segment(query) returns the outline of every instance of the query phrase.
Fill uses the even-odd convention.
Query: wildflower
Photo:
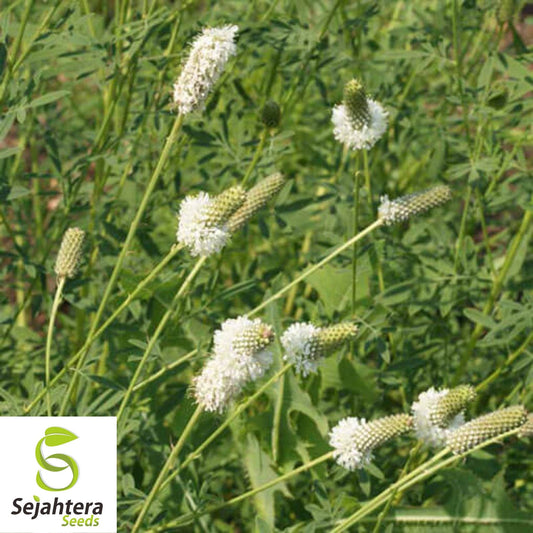
[[[173,99],[181,114],[187,114],[204,107],[206,99],[213,86],[218,80],[230,57],[236,54],[236,48],[235,39],[238,27],[233,24],[218,28],[206,28],[194,40],[187,60],[183,67],[180,75],[174,85]]]
[[[452,450],[454,454],[461,454],[471,449],[484,442],[513,429],[518,428],[526,423],[528,414],[525,408],[519,405],[502,409],[474,419],[449,434],[447,438],[447,446]]]
[[[64,234],[56,260],[55,269],[58,278],[73,278],[76,274],[81,261],[82,251],[85,236],[85,232],[78,228],[69,228]]]
[[[190,249],[192,255],[208,256],[221,250],[230,238],[231,233],[228,226],[228,219],[245,201],[245,191],[239,186],[228,189],[212,199],[207,193],[202,192],[194,197],[188,197],[183,200],[180,207],[177,235],[177,241]]]
[[[450,389],[436,390],[432,387],[419,395],[418,401],[413,403],[412,410],[414,421],[414,428],[419,439],[431,446],[439,446],[444,444],[449,433],[464,424],[464,409],[475,397],[475,392],[472,386],[466,385]]]
[[[353,150],[370,149],[382,137],[386,130],[388,113],[379,103],[366,95],[363,85],[355,79],[345,85],[343,103],[333,108],[332,119],[334,126],[334,138]]]
[[[387,195],[381,196],[381,203],[378,209],[378,217],[383,220],[386,225],[390,225],[404,221],[415,215],[423,213],[434,207],[440,206],[451,199],[451,192],[448,186],[440,185],[432,188],[403,196],[390,201]]]
[[[320,360],[333,352],[344,343],[355,338],[358,329],[356,325],[349,323],[343,323],[322,328],[313,325],[309,323],[297,323],[290,326],[284,333],[281,339],[281,343],[285,351],[284,360],[294,364],[297,372],[305,376],[312,372],[316,372]]]
[[[341,420],[330,432],[330,444],[334,449],[333,455],[338,464],[351,471],[366,466],[372,459],[372,453],[374,449],[391,439],[404,433],[411,429],[413,421],[411,416],[404,414],[398,414],[367,422],[364,418],[350,417]]]
[[[279,106],[274,100],[268,100],[264,106],[261,112],[261,119],[264,125],[268,128],[275,128],[279,125],[281,117],[281,111]]]
[[[273,342],[274,334],[271,327],[263,323],[259,319],[251,320],[245,317],[227,320],[222,324],[221,329],[215,332],[213,354],[199,375],[194,378],[193,383],[194,396],[201,407],[207,411],[222,413],[227,406],[241,391],[248,382],[256,380],[263,376],[272,363],[272,353],[266,349]]]
[[[281,173],[274,173],[261,181],[247,192],[245,201],[242,205],[228,220],[228,229],[231,234],[242,228],[255,214],[267,204],[269,200],[275,197],[280,191],[285,183],[285,179]]]

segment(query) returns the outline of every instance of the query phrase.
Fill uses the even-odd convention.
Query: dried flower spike
[[[279,105],[275,101],[271,100],[266,102],[261,112],[261,119],[266,128],[275,128],[279,125],[281,117],[281,111]]]
[[[251,320],[245,317],[227,320],[222,324],[221,329],[215,332],[213,354],[204,367],[202,371],[193,381],[193,390],[197,403],[206,411],[222,413],[228,405],[241,391],[248,382],[257,380],[267,371],[272,362],[272,353],[266,349],[274,340],[274,334],[271,327],[263,323],[259,319]]]
[[[355,417],[343,418],[330,432],[330,444],[334,449],[333,455],[338,464],[349,470],[353,470],[364,467],[372,460],[372,451],[389,440],[406,432],[412,428],[413,421],[411,416],[403,414],[384,417],[370,422]]]
[[[502,409],[474,419],[449,434],[447,438],[447,446],[456,454],[461,454],[490,439],[519,427],[526,423],[527,419],[527,410],[522,406],[514,406]]]
[[[355,338],[358,329],[356,325],[351,323],[343,323],[322,328],[313,325],[309,323],[298,323],[290,326],[284,333],[281,339],[281,343],[285,351],[284,360],[294,364],[296,371],[305,376],[317,370],[320,360],[333,352],[343,344]]]
[[[182,69],[181,73],[174,85],[173,99],[181,114],[187,114],[204,107],[206,98],[214,85],[218,80],[230,57],[236,54],[235,39],[238,27],[233,24],[218,28],[207,28],[193,41],[188,58]]]
[[[438,391],[432,388],[420,394],[417,401],[413,403],[412,410],[414,421],[414,428],[419,439],[431,446],[440,446],[444,444],[449,433],[464,424],[464,409],[475,397],[475,389],[468,384],[451,389],[445,389]]]
[[[334,138],[352,150],[371,149],[386,131],[388,114],[380,104],[367,96],[363,86],[359,81],[354,79],[345,85],[343,103],[333,108],[332,119],[334,126]]]
[[[207,256],[220,251],[224,247],[231,235],[228,225],[228,220],[244,203],[246,194],[240,185],[226,190],[212,199],[207,193],[200,192],[196,197],[187,197],[181,202],[177,235],[177,242],[189,248],[192,255]]]
[[[240,229],[261,209],[273,198],[280,192],[286,181],[281,173],[275,173],[266,178],[261,181],[247,192],[245,201],[242,205],[228,220],[228,231],[232,234]]]
[[[85,237],[85,232],[78,228],[69,228],[65,233],[62,240],[55,264],[55,271],[59,279],[60,278],[73,278],[76,274],[81,261],[83,244]]]
[[[381,196],[381,203],[378,209],[378,217],[387,225],[392,225],[406,220],[415,215],[421,214],[435,207],[442,205],[451,199],[451,192],[448,186],[441,185],[426,190],[406,195],[390,201],[387,195]]]

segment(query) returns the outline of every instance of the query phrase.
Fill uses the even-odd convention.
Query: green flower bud
[[[285,183],[285,179],[281,173],[276,173],[261,181],[246,193],[246,199],[242,205],[228,220],[228,228],[231,234],[242,228],[248,221],[252,217],[267,204],[269,200],[276,196],[280,191]]]
[[[447,427],[453,419],[467,407],[469,403],[473,401],[476,396],[475,389],[470,385],[461,385],[450,390],[441,398],[436,402],[430,414],[430,419],[433,424],[438,427],[443,428]]]
[[[317,350],[318,357],[325,357],[332,353],[345,343],[355,339],[358,329],[356,325],[352,323],[339,323],[324,328],[320,328],[316,336]]]
[[[205,220],[206,226],[211,227],[219,226],[223,224],[244,204],[246,197],[246,193],[242,187],[238,185],[227,189],[215,197],[210,206],[206,209]]]
[[[59,279],[60,278],[73,278],[76,274],[81,261],[82,249],[85,236],[85,232],[78,228],[69,228],[65,233],[62,240],[55,264],[55,271]]]
[[[261,119],[264,125],[268,128],[277,128],[279,125],[281,117],[281,111],[279,106],[274,100],[268,100],[264,106],[261,112]]]
[[[344,92],[344,104],[347,110],[350,121],[355,129],[360,130],[365,126],[370,125],[370,112],[366,93],[363,85],[358,80],[354,79],[345,85]]]
[[[387,195],[381,197],[381,203],[378,210],[378,217],[383,220],[386,225],[390,225],[407,220],[412,216],[423,213],[435,207],[442,205],[451,199],[451,191],[448,186],[441,185],[422,191],[406,195],[390,201]]]
[[[502,409],[477,418],[463,425],[448,435],[447,442],[448,447],[456,454],[461,454],[471,449],[484,442],[521,426],[527,421],[527,410],[522,406],[518,405]]]

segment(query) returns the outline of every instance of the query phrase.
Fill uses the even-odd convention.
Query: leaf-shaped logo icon
[[[63,428],[59,427],[49,427],[45,432],[45,437],[44,441],[47,446],[57,446],[69,442],[78,438],[75,434]]]

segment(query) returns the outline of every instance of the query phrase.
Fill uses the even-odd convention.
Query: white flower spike
[[[345,145],[352,150],[370,150],[385,132],[388,124],[388,113],[379,102],[367,97],[362,84],[356,80],[352,80],[345,85],[343,103],[334,107],[332,113],[333,131],[335,139]]]
[[[174,84],[173,99],[180,112],[185,115],[204,108],[205,101],[213,86],[217,82],[229,59],[236,54],[236,49],[235,39],[238,29],[236,25],[228,25],[218,28],[206,28],[193,41],[189,55],[178,78]]]

